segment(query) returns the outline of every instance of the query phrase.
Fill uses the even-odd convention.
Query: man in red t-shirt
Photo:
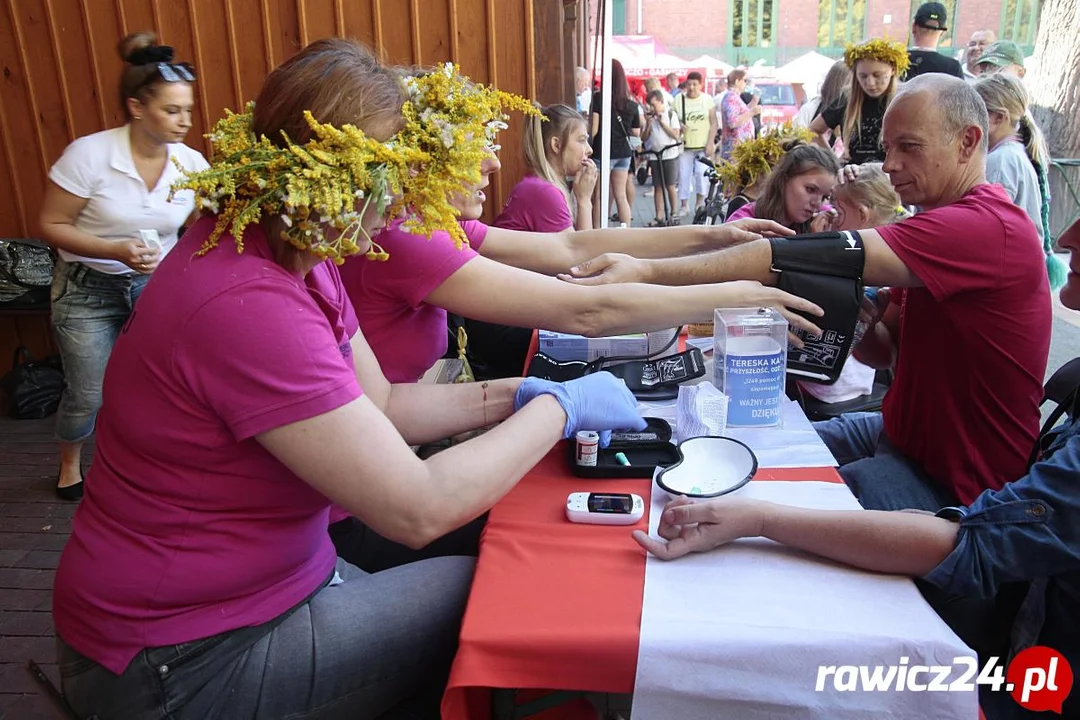
[[[921,213],[901,223],[860,232],[865,248],[864,280],[868,285],[895,287],[889,307],[873,323],[855,354],[875,367],[895,366],[896,376],[881,413],[851,414],[816,426],[841,465],[841,473],[864,507],[875,509],[921,508],[935,511],[946,505],[971,503],[985,488],[996,489],[1022,475],[1037,433],[1052,317],[1049,287],[1038,232],[1026,214],[984,178],[988,116],[979,96],[962,80],[939,74],[926,74],[903,85],[885,114],[882,135],[887,157],[883,167],[905,204],[919,205]],[[579,282],[637,281],[670,284],[694,284],[744,278],[775,284],[770,242],[759,240],[717,253],[669,260],[640,260],[622,256],[603,256],[573,269]]]

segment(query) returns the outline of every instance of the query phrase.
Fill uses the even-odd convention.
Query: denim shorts
[[[137,274],[112,275],[99,272],[81,263],[59,261],[55,267],[51,292],[51,319],[65,374],[65,388],[57,414],[56,433],[60,441],[73,443],[85,440],[93,433],[96,415],[101,403],[103,376],[113,346],[150,276]]]
[[[625,158],[612,158],[610,162],[610,170],[619,170],[626,171],[630,168],[632,157],[627,157]]]

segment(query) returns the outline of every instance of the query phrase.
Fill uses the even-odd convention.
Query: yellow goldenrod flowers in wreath
[[[907,48],[903,43],[893,41],[883,38],[876,38],[860,44],[850,44],[846,46],[844,54],[845,65],[854,70],[857,62],[863,59],[877,60],[892,65],[899,76],[903,75],[909,67],[910,61]]]
[[[768,175],[774,166],[790,147],[798,142],[808,143],[813,141],[813,134],[805,128],[794,128],[789,122],[772,129],[765,130],[758,137],[738,143],[733,149],[730,160],[718,165],[717,173],[721,181],[724,193],[730,196],[753,185]]]
[[[468,241],[457,222],[458,211],[448,203],[448,197],[480,182],[482,162],[499,148],[496,142],[497,134],[507,127],[505,110],[516,110],[525,114],[540,115],[540,111],[525,98],[472,82],[460,74],[457,66],[447,63],[427,74],[407,77],[404,81],[408,98],[403,108],[405,126],[396,137],[396,142],[424,153],[426,160],[405,183],[404,205],[416,211],[405,223],[406,228],[430,236],[433,231],[443,230],[449,232],[459,247]]]
[[[449,63],[427,74],[403,78],[408,97],[402,109],[405,127],[387,142],[378,142],[350,124],[340,128],[318,122],[308,111],[304,115],[315,136],[301,147],[284,136],[285,147],[279,147],[265,137],[256,138],[251,128],[253,103],[241,114],[228,112],[209,135],[215,162],[206,170],[186,174],[171,190],[192,189],[199,208],[217,214],[217,223],[198,254],[208,252],[228,230],[241,253],[244,228],[264,217],[279,216],[284,225],[283,238],[294,246],[339,263],[365,246],[368,259],[387,259],[388,254],[368,237],[360,221],[368,210],[396,217],[407,210],[406,229],[430,237],[437,230],[448,231],[460,248],[465,241],[451,197],[481,180],[481,163],[493,151],[496,134],[506,127],[504,108],[536,113],[526,99],[471,82]]]

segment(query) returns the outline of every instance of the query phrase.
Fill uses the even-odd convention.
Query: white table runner
[[[744,442],[754,451],[760,467],[771,468],[815,467],[835,467],[837,463],[814,429],[797,402],[788,399],[783,407],[782,422],[780,426],[761,428],[747,428],[727,427],[725,435]],[[639,402],[637,408],[642,415],[662,418],[672,425],[673,437],[679,437],[676,419],[676,400],[658,402]]]
[[[742,540],[713,551],[666,562],[650,556],[647,561],[638,663],[633,704],[633,720],[749,720],[817,718],[839,720],[875,717],[919,720],[976,719],[978,710],[975,692],[837,691],[828,675],[823,692],[816,690],[820,665],[897,666],[906,656],[908,665],[946,665],[956,668],[949,680],[956,680],[962,669],[953,658],[975,656],[925,602],[909,579],[857,571],[762,539]],[[845,485],[817,482],[754,481],[737,492],[742,495],[804,507],[827,509],[859,509]],[[654,485],[649,532],[655,532],[667,495]]]

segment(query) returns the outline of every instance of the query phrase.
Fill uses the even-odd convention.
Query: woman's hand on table
[[[610,441],[611,431],[628,429],[638,431],[645,430],[646,422],[636,409],[636,400],[623,381],[606,372],[599,372],[561,383],[531,377],[524,380],[515,392],[514,402],[515,412],[537,397],[546,394],[553,396],[559,403],[567,417],[563,439],[573,438],[579,430],[599,431],[601,446],[606,447]]]
[[[695,501],[685,497],[679,497],[669,502],[663,511],[657,532],[661,539],[654,538],[642,531],[633,531],[632,536],[639,545],[660,559],[671,560],[693,552],[704,552],[744,537],[757,537],[761,535],[764,519],[764,503],[753,500],[737,498],[719,498]]]

